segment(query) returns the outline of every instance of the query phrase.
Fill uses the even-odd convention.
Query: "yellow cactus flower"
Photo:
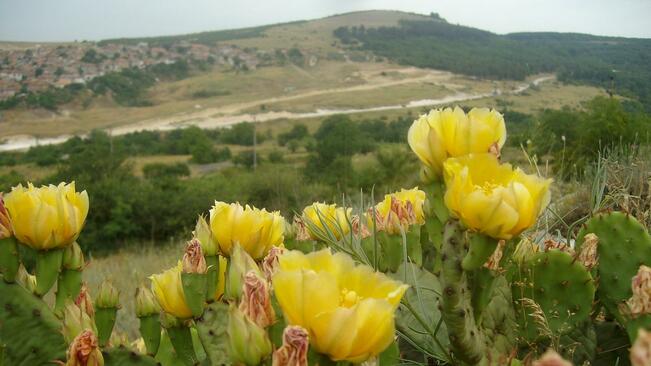
[[[497,155],[504,144],[506,139],[506,132],[505,123],[502,115],[496,111],[485,108],[474,108],[466,114],[460,107],[430,110],[429,114],[423,115],[413,123],[408,132],[408,142],[411,148],[426,167],[426,174],[430,179],[442,175],[442,169],[444,161],[451,157],[458,157],[473,153],[484,153],[491,152]]]
[[[150,276],[152,283],[152,290],[161,308],[166,312],[178,318],[184,319],[192,317],[192,312],[186,302],[181,280],[182,264],[180,260],[177,265],[167,270],[160,274]]]
[[[316,202],[304,208],[301,218],[297,221],[298,227],[297,240],[317,240],[320,236],[320,232],[325,234],[326,228],[339,240],[343,235],[347,235],[350,231],[349,220],[353,217],[351,216],[352,208],[347,208],[339,207],[335,204],[328,204]],[[318,230],[313,229],[315,226]]]
[[[44,250],[65,247],[77,239],[83,227],[89,208],[89,200],[86,190],[80,193],[75,191],[75,182],[68,184],[62,183],[57,186],[52,185],[36,188],[30,182],[26,188],[21,185],[14,187],[10,193],[5,196],[5,206],[8,212],[16,238],[22,243],[38,250]]]
[[[234,244],[237,243],[256,260],[264,257],[272,246],[280,246],[284,240],[284,220],[278,211],[270,212],[247,205],[243,207],[238,203],[216,202],[210,212],[210,225],[214,239],[218,244],[222,254],[226,257],[230,256]]]
[[[425,217],[423,207],[426,197],[425,192],[420,190],[417,187],[409,190],[401,189],[401,191],[385,195],[384,200],[376,205],[370,212],[368,225],[371,229],[373,224],[371,220],[374,210],[376,222],[376,231],[386,231],[392,234],[400,233],[401,228],[406,231],[409,226],[416,224],[421,225],[425,223]]]
[[[544,179],[535,175],[528,175],[519,169],[513,169],[510,164],[501,164],[495,155],[487,153],[485,154],[472,154],[459,158],[452,158],[445,162],[445,180],[447,189],[444,197],[445,203],[453,215],[461,220],[466,227],[497,239],[509,239],[535,224],[538,217],[548,204],[550,200],[550,194],[549,187],[552,179]]]
[[[319,352],[329,355],[332,360],[339,361],[361,362],[379,354],[393,342],[395,334],[394,314],[408,286],[393,280],[365,265],[356,265],[350,257],[343,253],[332,254],[329,247],[320,251],[304,254],[298,251],[288,251],[279,257],[279,266],[272,279],[275,295],[282,310],[286,321],[291,325],[299,325],[308,331],[311,345]]]

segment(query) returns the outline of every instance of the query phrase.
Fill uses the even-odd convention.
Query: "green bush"
[[[243,122],[234,125],[227,129],[223,130],[220,139],[221,143],[249,146],[253,146],[253,136],[255,129],[254,123]],[[258,144],[264,142],[267,138],[267,136],[259,132],[256,135]]]
[[[273,163],[279,163],[284,161],[284,157],[282,151],[278,150],[272,150],[268,155],[268,160]]]
[[[151,180],[156,179],[173,177],[172,178],[186,177],[190,176],[190,170],[187,164],[181,162],[173,164],[158,163],[154,163],[146,164],[143,168],[143,174],[146,178]]]
[[[279,134],[277,138],[279,146],[285,146],[289,141],[294,140],[300,140],[308,136],[309,134],[307,127],[303,124],[299,123],[294,125],[290,131]]]

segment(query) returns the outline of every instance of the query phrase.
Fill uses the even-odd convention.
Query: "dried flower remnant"
[[[273,357],[272,366],[308,366],[307,356],[309,345],[309,338],[307,330],[299,326],[292,326],[290,325],[285,328],[283,332],[283,345],[273,353]]]
[[[85,330],[76,337],[68,349],[66,366],[103,366],[104,362],[102,354],[98,347],[98,340],[95,334],[89,330]]]
[[[555,351],[550,349],[544,353],[542,357],[532,363],[532,366],[572,366],[572,363],[564,359]]]
[[[238,309],[257,325],[264,328],[273,324],[275,320],[275,316],[271,302],[271,297],[269,288],[266,280],[262,278],[254,271],[249,271],[244,278],[242,298]]]
[[[271,282],[271,278],[275,272],[278,267],[279,262],[278,257],[284,253],[285,251],[284,247],[273,246],[263,260],[261,264],[262,269],[266,278],[268,282]]]
[[[582,263],[589,271],[598,264],[598,255],[597,248],[599,239],[594,233],[589,233],[584,237],[584,241],[578,254],[578,261]]]
[[[493,253],[484,265],[487,268],[493,271],[497,271],[501,268],[499,265],[503,256],[503,253],[506,242],[505,240],[500,240]]]
[[[203,254],[202,247],[200,241],[196,239],[192,239],[187,245],[183,256],[182,263],[184,273],[197,273],[201,274],[206,273],[207,267],[205,259]]]
[[[629,312],[632,317],[636,317],[640,315],[651,313],[651,267],[643,265],[639,267],[637,274],[633,278],[631,282],[631,287],[633,294],[631,298],[626,303]]]
[[[647,331],[643,329],[639,329],[637,338],[630,350],[630,360],[632,366],[647,366],[651,365],[651,332]]]

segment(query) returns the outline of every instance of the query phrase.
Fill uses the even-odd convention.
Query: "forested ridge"
[[[501,35],[469,27],[451,24],[435,16],[430,20],[402,20],[399,26],[374,28],[356,27],[340,27],[333,32],[345,46],[364,49],[402,64],[441,69],[483,78],[523,80],[526,76],[538,73],[555,72],[561,81],[586,83],[605,88],[640,101],[647,111],[651,110],[651,39],[594,36],[585,34],[544,32],[538,33],[516,33]]]

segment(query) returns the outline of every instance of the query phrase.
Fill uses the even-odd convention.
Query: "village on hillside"
[[[23,93],[43,91],[51,87],[61,88],[75,83],[84,84],[99,76],[129,68],[143,68],[157,64],[172,64],[180,60],[191,60],[204,61],[212,64],[236,66],[254,70],[259,64],[258,53],[250,49],[241,49],[234,45],[219,44],[211,45],[178,41],[161,47],[142,42],[132,45],[113,43],[102,45],[90,42],[79,42],[63,45],[37,45],[22,49],[0,49],[0,100],[6,99],[18,94]]]

